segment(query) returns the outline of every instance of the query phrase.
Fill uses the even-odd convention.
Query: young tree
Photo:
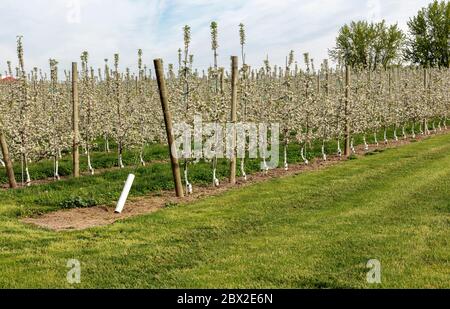
[[[239,32],[241,51],[242,64],[241,73],[242,78],[241,79],[240,95],[241,109],[240,113],[241,115],[241,120],[244,124],[247,121],[248,113],[250,90],[250,86],[249,75],[250,67],[246,63],[245,47],[246,41],[246,36],[245,27],[243,23],[239,23]],[[247,176],[245,170],[245,156],[241,158],[240,167],[240,171],[242,176],[245,182],[247,180]],[[244,150],[246,150],[246,145],[244,145]]]
[[[28,82],[24,64],[24,50],[22,40],[22,36],[18,36],[17,41],[17,51],[19,63],[17,70],[18,84],[16,98],[16,107],[19,120],[17,136],[20,144],[20,148],[22,164],[22,184],[25,180],[27,186],[31,186],[31,179],[28,166],[29,160],[29,156],[33,148],[33,142],[32,133],[33,135],[32,122],[31,103]]]
[[[218,27],[217,23],[213,21],[210,26],[211,34],[211,48],[213,52],[214,60],[214,66],[212,72],[212,77],[214,85],[213,90],[212,104],[214,105],[213,117],[216,124],[219,120],[219,103],[220,98],[219,89],[219,80],[218,61],[218,57],[217,50],[219,46],[218,41]],[[217,140],[214,146],[215,154],[213,160],[213,185],[217,187],[219,186],[219,180],[216,175],[217,169],[218,160],[216,151],[217,149],[217,145],[218,141]],[[214,135],[217,136],[217,134]]]
[[[96,91],[94,75],[91,68],[90,71],[88,64],[88,52],[84,51],[81,56],[82,68],[80,95],[80,114],[82,137],[87,157],[88,168],[91,175],[94,175],[94,169],[91,163],[91,150],[96,137],[95,133],[97,130],[94,126],[99,122],[95,121],[96,113],[95,103]]]
[[[50,59],[50,75],[48,99],[49,106],[47,110],[43,112],[48,115],[47,131],[47,135],[49,154],[54,159],[54,179],[58,180],[60,179],[59,170],[59,161],[62,149],[68,149],[70,141],[70,136],[67,132],[67,124],[69,120],[69,104],[64,104],[69,101],[64,99],[63,93],[64,89],[64,84],[59,84],[58,79],[58,72],[57,61],[53,59]],[[47,100],[45,96],[43,100]]]

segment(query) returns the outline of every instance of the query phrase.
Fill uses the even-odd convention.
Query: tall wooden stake
[[[73,107],[72,113],[73,135],[73,148],[72,152],[73,156],[73,177],[78,178],[80,177],[79,162],[79,108],[78,85],[78,74],[77,63],[73,61],[72,66],[72,109]]]
[[[345,100],[344,104],[345,126],[345,143],[344,156],[348,157],[351,153],[350,146],[350,142],[351,138],[350,133],[350,124],[349,113],[350,91],[350,67],[347,65],[345,69]]]
[[[6,172],[8,179],[10,188],[14,189],[17,188],[17,184],[15,178],[13,167],[9,154],[8,146],[7,145],[6,138],[2,130],[0,130],[0,144],[3,156],[3,159],[5,164]]]
[[[320,75],[320,71],[318,71],[317,74],[317,93],[320,94],[321,90],[320,92],[321,88],[321,84]]]
[[[182,184],[178,159],[175,152],[176,151],[175,146],[172,123],[172,118],[168,103],[168,98],[167,89],[164,78],[164,73],[162,59],[155,59],[154,62],[156,76],[159,89],[159,93],[163,112],[166,130],[172,169],[173,177],[175,186],[176,196],[182,198],[180,197],[184,197],[183,187]]]
[[[220,80],[220,93],[223,94],[224,94],[224,69],[222,68],[220,68],[220,74],[219,72]]]
[[[428,102],[428,71],[426,67],[424,67],[423,74],[423,79],[425,98],[425,102],[424,102],[427,106]],[[424,134],[427,134],[428,130],[427,129],[427,121],[425,117],[423,120],[423,128]]]
[[[236,184],[236,162],[237,164],[236,155],[236,130],[235,126],[237,121],[237,93],[238,71],[238,56],[231,56],[232,65],[231,88],[232,86],[231,106],[231,123],[233,124],[232,141],[232,150],[230,166],[230,184]]]

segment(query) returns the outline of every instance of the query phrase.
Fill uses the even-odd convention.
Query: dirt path
[[[244,183],[242,179],[238,179],[237,185],[232,186],[224,181],[219,188],[209,187],[194,187],[194,194],[181,199],[175,198],[173,191],[165,191],[161,193],[154,193],[145,197],[132,198],[128,201],[122,214],[115,214],[113,208],[104,206],[98,206],[90,208],[63,210],[45,214],[40,216],[22,219],[21,221],[28,224],[32,224],[42,228],[58,231],[81,230],[93,227],[111,224],[117,221],[135,216],[154,212],[169,205],[190,203],[205,197],[218,195],[228,190],[242,187],[276,178],[291,176],[307,171],[319,170],[346,160],[337,156],[329,156],[327,161],[317,158],[313,160],[309,165],[300,164],[290,165],[288,172],[281,168],[271,170],[266,174],[260,172],[247,176],[248,180]],[[369,152],[376,149],[380,150],[388,148],[394,148],[411,143],[411,139],[401,140],[395,142],[391,141],[387,144],[381,143],[378,146],[373,144],[369,144]],[[358,145],[355,149],[357,157],[365,155],[364,145]],[[430,136],[417,135],[416,140],[421,140]],[[436,134],[448,133],[450,130],[442,130]]]

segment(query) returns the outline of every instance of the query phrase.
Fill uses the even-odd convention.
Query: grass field
[[[51,232],[19,223],[19,217],[31,213],[56,209],[58,204],[45,205],[45,199],[38,203],[33,200],[33,191],[38,197],[46,191],[51,202],[54,187],[70,185],[71,181],[35,187],[11,193],[0,192],[0,287],[88,288],[92,287],[131,288],[213,288],[217,287],[238,288],[363,288],[450,287],[450,134],[431,137],[423,141],[345,162],[327,169],[275,180],[234,190],[187,205],[180,204],[155,213],[125,220],[109,226],[70,232]],[[382,284],[372,285],[366,282],[366,264],[369,259],[377,259],[381,262]],[[81,263],[81,284],[71,285],[66,281],[67,259],[78,259]],[[105,187],[102,192],[107,196],[107,183],[108,177],[82,178],[83,186]]]

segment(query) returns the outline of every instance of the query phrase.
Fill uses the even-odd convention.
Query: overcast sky
[[[152,59],[161,57],[168,63],[176,63],[177,51],[183,44],[182,28],[186,23],[192,27],[192,51],[195,56],[195,67],[204,68],[212,63],[209,28],[210,21],[217,21],[219,26],[220,65],[228,67],[230,55],[239,55],[238,23],[245,23],[247,31],[247,62],[253,66],[260,66],[267,54],[272,64],[284,64],[285,57],[291,49],[295,51],[296,57],[301,63],[303,53],[308,52],[318,62],[327,57],[327,49],[332,47],[339,27],[353,20],[364,19],[374,21],[384,19],[389,23],[398,23],[402,29],[406,29],[406,22],[422,7],[432,0],[221,0],[23,0],[0,0],[3,24],[0,30],[0,72],[6,71],[6,61],[11,60],[17,64],[15,40],[17,35],[24,35],[25,63],[28,70],[35,66],[47,69],[49,57],[60,61],[60,68],[69,68],[71,61],[78,61],[82,51],[87,50],[90,55],[90,64],[96,66],[103,65],[103,58],[113,59],[113,53],[120,53],[121,67],[129,66],[134,69],[137,65],[137,49],[142,48],[144,52],[144,63],[151,65]]]

